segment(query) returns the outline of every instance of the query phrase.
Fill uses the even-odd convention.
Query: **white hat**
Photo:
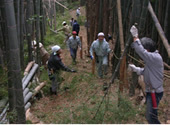
[[[80,10],[80,6],[78,9]]]
[[[98,33],[98,36],[104,36],[104,34],[105,33],[102,32]]]
[[[52,51],[54,54],[55,55],[57,54],[55,53],[61,49],[60,46],[56,45],[52,47],[51,46]]]
[[[63,20],[62,25],[66,24],[66,21],[64,21]]]

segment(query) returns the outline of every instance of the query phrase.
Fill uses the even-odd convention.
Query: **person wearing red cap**
[[[70,36],[67,42],[68,48],[70,49],[70,53],[73,60],[73,64],[76,64],[76,58],[78,46],[79,46],[79,47],[81,51],[81,42],[79,36],[77,36],[77,32],[75,31],[73,31],[72,34],[71,38]]]

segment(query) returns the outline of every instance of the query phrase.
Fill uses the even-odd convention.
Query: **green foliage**
[[[7,117],[9,119],[10,123],[16,123],[17,121],[17,113],[16,109],[11,110],[13,111],[8,112]]]
[[[78,1],[73,2],[69,3],[69,4],[68,8],[71,9],[76,9],[80,6],[80,2]]]
[[[76,21],[80,24],[78,25],[84,25],[85,23],[86,17],[84,16],[79,16],[78,20]]]
[[[8,88],[7,84],[8,86],[7,82],[8,83],[7,71],[5,71],[5,68],[0,67],[0,100],[3,99],[3,98],[8,96],[8,91],[7,86]]]

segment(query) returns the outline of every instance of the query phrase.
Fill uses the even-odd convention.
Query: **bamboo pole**
[[[66,9],[69,10],[67,7],[55,0],[56,3]]]
[[[22,85],[23,87],[24,90],[35,73],[38,68],[38,64],[34,64],[34,65],[30,72],[25,80]]]
[[[48,82],[42,82],[40,85],[35,88],[32,96],[33,98],[47,83]]]
[[[52,29],[49,30],[53,32],[57,34],[59,34],[57,32]]]
[[[148,8],[148,9],[150,13],[155,24],[157,30],[159,34],[166,49],[169,57],[170,57],[170,46],[164,32],[159,22],[159,21],[156,16],[153,10],[151,3],[149,1]]]
[[[80,54],[80,58],[83,59],[83,41],[81,40],[83,40],[82,37],[83,36],[80,36],[81,46]]]
[[[32,96],[34,94],[31,92],[29,92],[24,98],[24,103],[25,105]]]
[[[120,45],[121,47],[121,55],[123,53],[124,49],[124,38],[123,33],[122,18],[121,5],[121,1],[119,0],[117,0],[117,11],[118,9],[117,13],[118,11],[118,16],[119,30]],[[126,77],[125,73],[126,75],[125,71],[126,67],[125,68],[126,61],[126,57],[124,56],[120,66],[120,79],[122,82],[123,83],[119,85],[119,88],[120,92],[123,92],[123,89],[124,83],[126,80],[125,76]]]
[[[25,111],[26,111],[31,107],[31,103],[29,101],[25,106]]]

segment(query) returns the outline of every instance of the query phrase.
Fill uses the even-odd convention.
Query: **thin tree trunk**
[[[20,11],[21,9],[20,14],[20,54],[21,64],[21,68],[24,69],[24,29],[23,31],[24,23],[24,0],[20,0],[21,4],[20,2]]]
[[[55,0],[54,1],[54,30],[56,30],[56,24],[57,26],[56,17],[56,5]]]
[[[15,114],[13,116],[16,121],[14,121],[10,119],[10,123],[20,123],[24,124],[25,122],[25,113],[24,104],[23,91],[22,87],[21,76],[20,57],[18,44],[17,31],[15,19],[14,7],[13,0],[5,0],[5,9],[6,19],[8,31],[8,64],[8,86],[9,102],[9,106],[11,114]],[[15,113],[16,110],[16,115]]]
[[[26,34],[27,38],[28,50],[28,62],[32,61],[33,60],[32,51],[31,43],[32,37],[31,39],[32,35],[32,19],[31,21],[32,11],[31,4],[32,0],[27,0],[26,16]]]
[[[44,1],[40,0],[40,12],[41,18],[40,25],[41,39],[41,43],[44,44],[44,36],[45,34],[44,31],[45,33],[44,28],[45,23],[44,20],[44,15],[45,17],[43,6],[43,2]]]
[[[124,49],[124,37],[123,33],[122,18],[121,5],[121,1],[119,0],[117,0],[117,5],[118,15],[119,29],[119,35],[120,41],[121,51],[121,55],[123,53]],[[119,88],[120,92],[123,92],[124,85],[127,85],[125,84],[126,78],[126,74],[125,76],[126,72],[126,69],[125,71],[126,67],[125,68],[126,64],[126,57],[124,56],[120,66],[120,81],[122,81],[122,84],[119,85]]]
[[[166,38],[163,30],[156,16],[150,3],[150,1],[148,7],[148,8],[154,22],[157,30],[160,36],[165,47],[169,57],[170,57],[170,46],[167,39]]]
[[[40,54],[39,41],[39,37],[40,31],[39,33],[40,25],[40,17],[39,19],[40,13],[40,0],[36,0],[36,16],[37,14],[36,19],[36,44],[37,46],[36,51],[37,55],[36,60],[37,63],[40,67]]]

